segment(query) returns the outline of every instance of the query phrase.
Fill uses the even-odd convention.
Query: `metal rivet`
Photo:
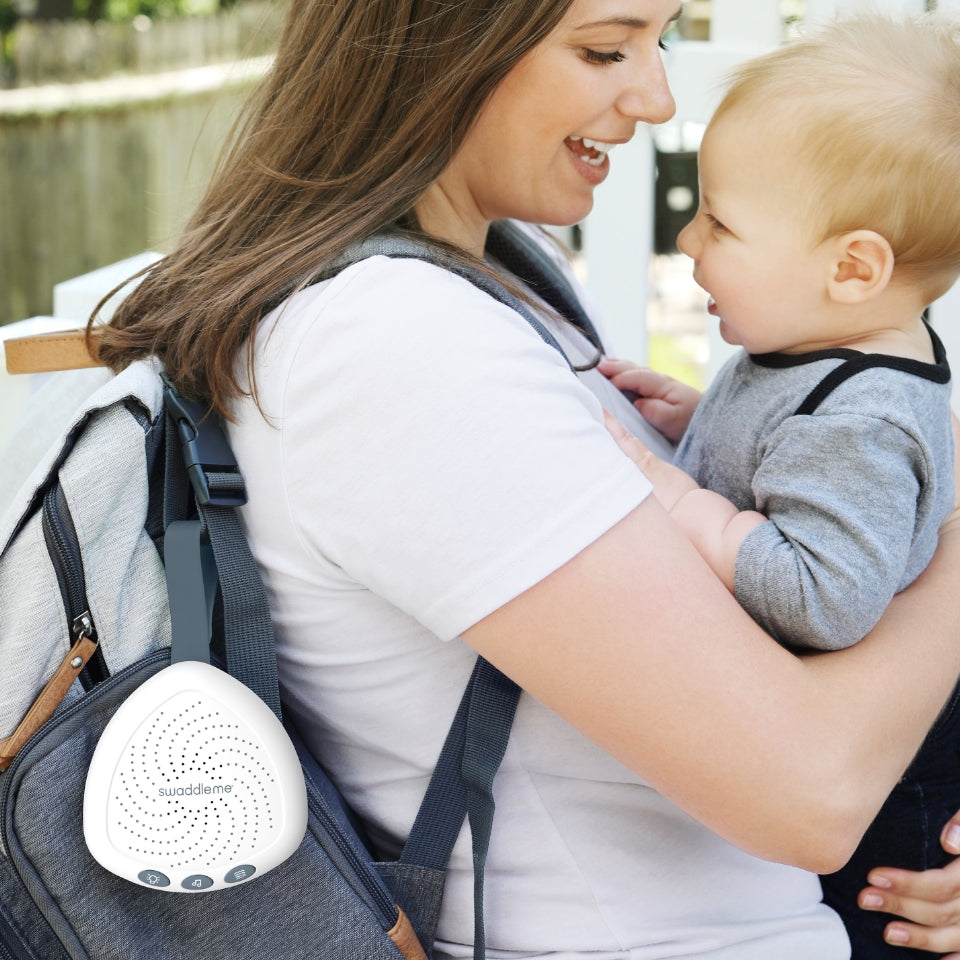
[[[71,660],[71,667],[75,669],[79,669],[83,665],[83,661],[81,657],[77,656]]]

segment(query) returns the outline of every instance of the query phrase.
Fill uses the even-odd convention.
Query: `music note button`
[[[184,889],[190,891],[198,891],[207,889],[213,886],[214,882],[210,877],[203,875],[191,875],[182,881],[181,886]]]

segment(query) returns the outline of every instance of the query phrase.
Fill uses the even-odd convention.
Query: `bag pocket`
[[[292,858],[262,877],[230,889],[194,894],[172,894],[141,887],[106,872],[88,853],[83,837],[82,810],[86,772],[99,736],[112,714],[134,689],[168,663],[168,651],[150,655],[112,677],[57,715],[28,743],[7,772],[0,806],[3,843],[19,879],[72,960],[234,960],[240,956],[254,960],[402,960],[383,923],[396,921],[396,908],[384,917],[380,897],[391,897],[362,850],[353,864],[338,836],[341,827],[322,807],[316,789],[308,789],[311,813],[305,838]],[[306,770],[309,785],[317,772]]]

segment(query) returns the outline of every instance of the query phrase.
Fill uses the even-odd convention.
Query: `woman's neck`
[[[483,217],[473,204],[455,196],[453,192],[445,188],[441,178],[431,185],[416,204],[416,214],[422,229],[431,236],[452,244],[481,260],[483,256],[490,221]]]

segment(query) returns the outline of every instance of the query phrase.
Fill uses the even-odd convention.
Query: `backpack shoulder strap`
[[[560,352],[572,367],[562,348],[553,335],[525,302],[511,292],[493,276],[451,255],[444,250],[400,233],[387,232],[373,236],[352,246],[311,278],[310,283],[316,283],[331,278],[353,264],[374,256],[423,260],[434,264],[470,282],[479,289],[521,315],[544,341]],[[602,349],[598,335],[567,278],[542,248],[516,225],[508,221],[496,221],[491,225],[486,251],[545,301],[559,314],[576,325],[598,349]]]
[[[543,247],[513,221],[494,221],[489,230],[486,248],[487,253],[505,266],[558,313],[576,326],[599,351],[603,349],[599,335],[568,278]]]

